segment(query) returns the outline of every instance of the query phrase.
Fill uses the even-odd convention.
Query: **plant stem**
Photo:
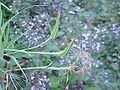
[[[42,69],[55,70],[69,70],[69,67],[50,67],[45,66],[41,67],[32,67],[22,68],[23,71],[24,70],[29,70],[38,69]],[[22,69],[12,69],[14,70],[9,70],[6,72],[13,71],[19,71]]]
[[[34,54],[44,54],[55,55],[59,55],[60,52],[33,52],[22,50],[10,49],[3,49],[6,51],[12,51],[25,53]]]

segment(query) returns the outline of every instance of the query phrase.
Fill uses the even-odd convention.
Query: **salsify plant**
[[[16,38],[11,38],[11,26],[10,22],[16,17],[23,11],[30,8],[40,6],[46,6],[44,5],[36,5],[28,7],[20,11],[8,20],[7,21],[4,19],[1,6],[5,7],[5,8],[11,12],[12,12],[9,8],[2,3],[0,3],[0,74],[1,82],[0,89],[6,88],[4,89],[9,90],[10,87],[12,83],[12,87],[13,85],[16,90],[17,90],[17,87],[15,83],[14,82],[15,78],[14,80],[15,73],[21,71],[24,76],[24,82],[25,80],[28,84],[29,82],[27,78],[27,74],[26,76],[25,70],[31,70],[36,69],[36,70],[40,69],[57,70],[63,70],[70,71],[74,70],[77,66],[71,64],[70,66],[62,67],[53,67],[51,66],[53,62],[46,66],[36,67],[29,67],[23,68],[21,62],[23,61],[19,61],[16,57],[15,54],[18,53],[22,53],[32,57],[32,54],[40,54],[51,55],[66,56],[70,50],[74,42],[74,39],[72,40],[71,41],[65,49],[61,51],[57,52],[46,52],[34,51],[34,49],[41,47],[39,46],[44,46],[48,42],[55,39],[57,37],[57,33],[59,28],[60,18],[60,13],[58,13],[56,20],[56,22],[51,33],[50,37],[40,44],[36,46],[29,47],[21,49],[16,49],[16,41],[20,39],[27,31],[26,31],[22,34]],[[19,56],[22,57],[22,56],[23,55]],[[23,87],[21,86],[20,86],[21,88]]]

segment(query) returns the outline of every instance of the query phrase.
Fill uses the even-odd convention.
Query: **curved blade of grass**
[[[11,75],[10,74],[10,78],[12,82],[15,89],[17,90],[17,86],[15,85],[14,80],[13,80]]]
[[[5,4],[1,3],[0,4],[1,5],[7,9],[9,11],[13,13]]]
[[[66,56],[70,50],[70,49],[72,46],[74,42],[74,40],[71,40],[71,41],[65,49],[58,54],[61,56]]]
[[[22,86],[20,84],[15,77],[13,73],[10,75],[11,77],[18,87],[20,87],[21,90],[23,90]]]
[[[53,38],[54,40],[57,36],[57,33],[59,28],[60,18],[60,13],[58,13],[58,14],[55,25],[51,33],[52,40]]]
[[[28,83],[28,81],[27,77],[25,73],[18,62],[14,56],[11,56],[11,57],[17,65],[22,72],[25,77],[27,81]]]
[[[53,61],[48,65],[45,67],[49,67],[55,62]]]
[[[6,23],[2,25],[1,30],[1,35],[2,37],[4,33],[7,26],[10,22],[11,20],[12,22],[12,18],[13,19],[19,14],[14,15],[11,19],[10,19],[6,22],[4,22]]]

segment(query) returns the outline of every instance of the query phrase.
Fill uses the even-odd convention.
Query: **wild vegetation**
[[[120,86],[120,39],[120,0],[109,1],[111,0],[0,0],[0,90],[119,90]]]

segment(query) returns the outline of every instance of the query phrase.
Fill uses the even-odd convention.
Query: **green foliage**
[[[18,0],[18,6],[13,4],[13,11],[6,6],[11,6],[12,0],[0,0],[0,90],[4,90],[5,89],[14,90],[18,88],[21,90],[30,90],[33,84],[36,87],[43,87],[37,84],[37,80],[33,83],[34,80],[31,80],[31,78],[36,79],[40,73],[47,75],[49,79],[49,83],[45,83],[47,90],[77,90],[81,89],[86,90],[119,90],[120,86],[120,43],[120,30],[119,26],[120,18],[120,0],[109,1],[111,0],[66,0],[68,1],[62,0],[48,0],[47,2],[44,0]],[[37,45],[19,43],[17,42],[23,40],[26,33],[30,31],[28,28],[20,26],[20,22],[16,25],[18,29],[19,27],[20,36],[18,32],[15,36],[16,31],[14,27],[13,22],[19,20],[23,20],[29,17],[24,15],[30,15],[30,19],[31,18],[40,14],[43,13],[43,17],[42,17],[46,27],[50,28],[47,33],[48,37],[42,40],[43,42]],[[84,66],[72,66],[73,64],[77,65],[80,63],[88,63],[76,59],[74,63],[74,57],[78,57],[76,56],[83,57],[76,53],[82,53],[82,49],[77,51],[77,49],[73,50],[74,54],[72,57],[71,54],[72,50],[70,50],[74,42],[79,46],[86,46],[89,53],[91,53],[94,58],[93,65],[96,67],[91,68],[91,72],[87,73],[91,75],[84,75],[85,70],[81,69]],[[64,60],[69,59],[69,64],[66,60],[61,66],[60,62],[61,57]],[[97,48],[96,44],[100,43],[100,49],[98,50],[92,48]],[[37,27],[35,22],[35,25],[31,26],[31,30]],[[33,77],[31,75],[31,73],[37,73],[37,75]],[[77,69],[81,70],[78,74],[76,74]],[[72,40],[70,39],[76,36],[76,40]],[[83,58],[87,59],[86,53],[85,53]],[[95,34],[99,35],[94,39]],[[86,38],[89,34],[90,32],[90,37]],[[6,83],[2,82],[6,79]],[[45,3],[47,5],[41,5]],[[83,33],[87,35],[85,37]],[[72,41],[69,43],[69,39]],[[70,51],[70,57],[68,54]],[[40,88],[35,89],[41,90]],[[40,26],[43,28],[45,26]],[[29,23],[29,20],[26,22]],[[45,31],[45,28],[42,30]],[[40,5],[38,5],[38,1]],[[84,41],[84,43],[81,42]],[[99,63],[96,62],[99,61]]]
[[[60,14],[59,12],[56,20],[56,23],[51,33],[52,40],[53,39],[55,39],[56,38],[59,27],[60,18]]]
[[[8,37],[10,37],[10,31],[9,29],[11,20],[13,20],[20,12],[18,13],[11,18],[5,22],[2,22],[3,15],[1,14],[1,24],[2,24],[0,28],[0,33],[1,31],[0,36],[0,75],[1,75],[5,76],[0,78],[6,78],[10,77],[11,80],[9,82],[8,79],[6,85],[5,83],[5,87],[7,90],[13,83],[14,88],[16,88],[17,90],[17,88],[14,82],[13,78],[15,79],[13,75],[15,71],[21,71],[23,75],[25,78],[26,83],[29,83],[25,72],[24,71],[24,70],[37,69],[43,69],[60,70],[66,70],[69,68],[67,67],[50,67],[53,62],[52,61],[49,65],[41,67],[32,67],[22,68],[22,66],[20,65],[24,64],[24,61],[22,61],[22,58],[28,59],[28,56],[30,56],[30,59],[32,55],[30,54],[40,54],[57,55],[61,55],[61,52],[64,56],[67,55],[67,54],[71,47],[73,43],[73,41],[71,42],[70,43],[67,47],[63,52],[61,51],[59,52],[42,52],[34,51],[36,52],[32,51],[25,51],[28,50],[33,49],[38,47],[39,46],[32,47],[27,49],[19,50],[19,47],[16,46],[15,41],[16,41],[22,37],[23,35],[23,34],[18,37],[17,39],[13,40],[12,40]],[[47,39],[51,39],[52,36],[52,39],[55,39],[57,36],[58,29],[59,23],[60,14],[58,14],[58,16],[56,20],[56,23],[53,29],[53,31],[51,31],[51,37]],[[24,84],[24,82],[22,82],[18,80],[18,82],[22,84],[23,86]],[[5,7],[9,10],[9,8],[3,4],[1,4]],[[46,41],[42,43],[44,44],[46,43],[50,40],[46,40]],[[23,58],[22,52],[23,53],[25,53]],[[16,55],[18,52],[19,57]],[[20,45],[21,48],[24,45]],[[54,76],[53,78],[50,79],[53,80],[54,80]],[[12,45],[13,45],[13,47],[9,47]],[[26,10],[26,8],[23,10],[22,11]],[[1,8],[0,7],[1,12],[2,12]],[[3,86],[4,88],[4,83]],[[9,24],[9,28],[8,26]],[[10,84],[11,82],[12,84]],[[16,69],[17,68],[19,69]]]
[[[74,40],[72,40],[65,49],[66,50],[64,50],[60,52],[60,56],[66,56],[70,50],[70,49],[72,46],[74,42]]]

